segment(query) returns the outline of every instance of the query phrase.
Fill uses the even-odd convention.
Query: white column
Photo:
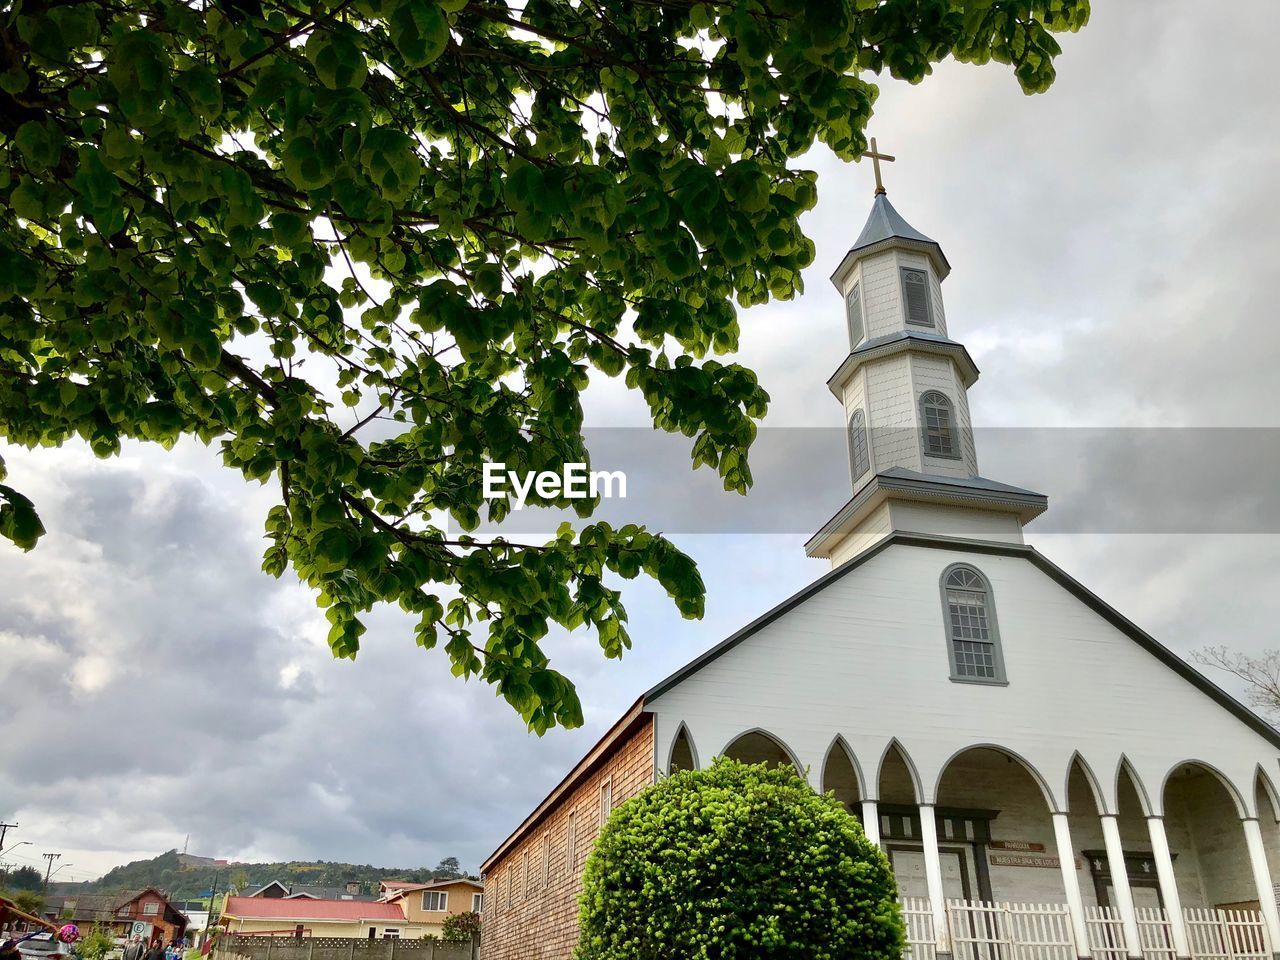
[[[1147,820],[1153,854],[1163,903],[1169,921],[1173,948],[1177,957],[1182,958],[1190,957],[1189,941],[1175,875],[1162,816],[1149,816]]]
[[[1260,907],[1268,940],[1268,948],[1274,955],[1280,951],[1280,911],[1278,911],[1259,821],[1255,818],[1246,818],[1242,820],[1251,867],[1259,897]]]
[[[1092,957],[1075,860],[1075,853],[1070,834],[1068,819],[1066,813],[1053,813],[1052,817],[1056,846],[1073,933],[1076,943],[1077,956],[1083,958]]]
[[[948,923],[943,885],[934,806],[930,804],[921,804],[918,809],[919,813],[927,885],[938,953],[949,953],[951,949]]]
[[[1121,840],[1116,815],[1104,814],[1101,819],[1111,881],[1116,902],[1115,906],[1121,917],[1128,957],[1142,957],[1141,943],[1131,891],[1129,884]]]
[[[870,842],[876,846],[880,846],[880,827],[877,800],[863,800],[861,804],[864,833]]]

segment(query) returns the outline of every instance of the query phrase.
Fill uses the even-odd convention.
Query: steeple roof
[[[902,217],[888,200],[887,193],[876,194],[872,208],[862,231],[851,250],[856,250],[890,238],[908,239],[926,243],[936,243],[932,239],[919,232]]]
[[[939,281],[950,272],[950,266],[939,244],[910,225],[894,207],[885,193],[877,193],[869,215],[859,236],[831,278],[839,285],[839,279],[857,260],[870,253],[892,245],[896,245],[926,253],[934,259]]]

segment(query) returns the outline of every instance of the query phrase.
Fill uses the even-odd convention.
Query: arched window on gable
[[[974,567],[958,563],[944,571],[941,583],[944,621],[946,626],[952,680],[1003,684],[1007,682],[998,631],[991,587],[986,578]]]
[[[849,443],[852,480],[856,483],[870,468],[868,437],[863,410],[859,409],[852,414],[849,423]]]
[[[920,399],[920,413],[923,436],[924,453],[929,456],[955,458],[960,456],[951,401],[939,391],[933,390],[923,393]]]

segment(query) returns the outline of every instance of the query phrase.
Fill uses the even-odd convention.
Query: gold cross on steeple
[[[880,165],[881,159],[892,163],[896,159],[894,156],[880,153],[878,151],[876,138],[870,138],[870,149],[862,155],[865,157],[870,157],[873,161],[873,163],[876,185],[875,195],[879,195],[886,194],[886,190],[882,183]]]

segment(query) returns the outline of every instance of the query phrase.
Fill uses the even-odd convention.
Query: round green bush
[[[620,806],[607,821],[584,868],[578,960],[902,960],[905,934],[897,901],[896,885],[886,856],[867,840],[859,824],[833,796],[815,794],[794,770],[718,759],[707,770],[675,772]]]

